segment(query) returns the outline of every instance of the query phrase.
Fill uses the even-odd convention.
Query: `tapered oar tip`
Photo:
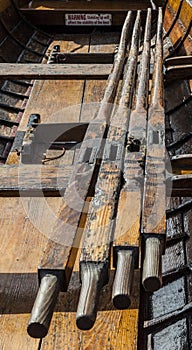
[[[150,276],[152,277],[147,277],[147,278],[143,280],[143,285],[144,289],[148,292],[154,292],[161,288],[162,284],[161,278],[157,276]]]
[[[131,300],[129,296],[127,295],[120,294],[113,297],[113,304],[115,308],[125,310],[123,309],[128,309],[131,303]]]
[[[32,323],[28,324],[27,331],[29,335],[30,336],[34,338],[43,338],[47,335],[48,331],[48,327],[47,329],[44,325],[37,322]]]
[[[82,330],[87,331],[85,330],[90,330],[94,325],[96,319],[97,318],[93,316],[95,315],[90,316],[86,315],[78,315],[76,319],[76,324],[79,329]]]

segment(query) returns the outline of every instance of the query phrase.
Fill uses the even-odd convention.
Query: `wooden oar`
[[[144,250],[143,270],[142,281],[145,290],[152,292],[160,288],[162,284],[161,267],[161,254],[165,251],[166,233],[166,193],[165,170],[165,114],[163,104],[163,42],[162,35],[163,15],[162,8],[159,8],[156,43],[152,88],[148,120],[147,135],[147,147],[145,171],[144,192],[142,214],[142,219],[141,223],[142,227],[142,235]]]
[[[118,85],[123,69],[126,56],[128,43],[132,30],[132,23],[134,19],[134,13],[128,12],[122,31],[118,52],[115,58],[112,72],[108,80],[106,90],[96,118],[89,124],[82,144],[80,148],[78,160],[74,166],[74,170],[67,187],[63,199],[63,204],[60,210],[56,224],[53,228],[52,240],[49,239],[42,258],[39,269],[40,286],[27,328],[29,336],[42,338],[47,334],[56,301],[59,291],[66,291],[68,286],[80,242],[85,216],[83,212],[87,196],[90,195],[91,187],[98,168],[98,161],[102,156],[105,136],[111,113]]]
[[[143,178],[146,147],[147,110],[148,104],[148,89],[149,75],[150,53],[151,31],[151,10],[148,10],[143,47],[140,70],[138,76],[138,86],[136,94],[136,104],[135,109],[131,112],[128,137],[128,143],[124,161],[124,185],[120,193],[113,244],[113,266],[117,268],[113,285],[112,297],[115,308],[124,309],[128,308],[131,302],[131,293],[134,268],[138,268],[140,233],[141,206],[143,191]]]
[[[85,235],[82,252],[80,259],[80,275],[82,284],[80,296],[78,305],[76,322],[78,327],[83,330],[91,329],[95,321],[97,312],[97,304],[101,288],[108,282],[108,274],[110,255],[110,245],[112,238],[114,220],[122,178],[121,177],[125,148],[126,137],[130,112],[130,109],[135,81],[135,76],[139,43],[140,35],[140,11],[138,11],[134,27],[131,47],[123,79],[123,86],[119,106],[112,116],[110,125],[104,150],[104,154],[99,172],[95,190],[95,194],[90,205],[85,231]]]

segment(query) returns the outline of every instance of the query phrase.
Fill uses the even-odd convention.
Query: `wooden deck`
[[[118,311],[113,309],[110,298],[113,271],[111,271],[110,285],[106,287],[101,296],[97,321],[93,329],[85,332],[78,331],[75,322],[75,316],[80,284],[78,270],[78,257],[72,277],[68,294],[61,293],[53,318],[49,334],[42,343],[29,337],[26,332],[26,327],[37,291],[38,286],[37,275],[37,267],[58,210],[62,199],[56,198],[11,198],[1,199],[1,227],[0,234],[2,254],[0,259],[2,288],[1,306],[3,310],[0,327],[1,339],[1,347],[7,350],[11,349],[14,340],[14,349],[42,349],[98,349],[136,349],[137,343],[138,312],[139,300],[139,275],[136,274],[133,298],[133,304],[130,310]],[[86,122],[93,118],[95,114],[105,89],[106,81],[99,80],[85,81],[81,80],[75,81],[39,81],[35,83],[32,93],[18,130],[25,131],[30,113],[40,113],[42,123],[81,121]],[[97,34],[89,35],[62,36],[51,45],[60,44],[63,51],[90,52],[113,52],[115,46],[119,39],[119,34],[101,35]],[[59,164],[72,165],[75,155],[73,151],[67,151]],[[11,153],[8,159],[7,164],[17,163],[17,153]],[[49,151],[52,156],[60,151]]]

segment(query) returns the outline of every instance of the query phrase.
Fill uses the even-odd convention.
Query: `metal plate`
[[[112,15],[110,14],[100,13],[72,13],[70,14],[65,14],[65,25],[70,26],[111,26],[112,24]]]

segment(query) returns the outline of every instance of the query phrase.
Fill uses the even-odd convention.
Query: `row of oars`
[[[58,220],[53,230],[53,239],[48,241],[39,269],[40,286],[28,326],[28,333],[34,337],[43,337],[47,334],[54,308],[59,292],[67,290],[78,249],[83,234],[83,245],[80,260],[80,277],[82,284],[77,313],[77,326],[82,330],[90,329],[96,320],[98,298],[102,287],[108,282],[108,275],[111,259],[116,272],[113,288],[112,296],[114,304],[117,308],[123,309],[129,307],[131,300],[131,290],[134,268],[139,268],[139,246],[144,246],[143,277],[143,284],[146,290],[154,291],[161,286],[161,252],[164,248],[165,234],[165,212],[164,129],[162,57],[162,11],[160,7],[157,28],[156,50],[153,73],[153,83],[149,109],[149,78],[151,23],[151,8],[147,13],[143,49],[137,83],[136,78],[138,57],[141,40],[141,12],[137,10],[137,15],[130,11],[127,16],[122,31],[118,52],[115,57],[113,68],[108,80],[105,94],[96,118],[90,123],[81,146],[78,159],[63,198],[63,204],[60,211]],[[124,68],[120,101],[117,107],[113,108],[116,92]],[[91,193],[94,186],[94,194],[85,219],[86,199]],[[129,49],[128,58],[124,67],[125,59]],[[111,245],[113,241],[113,253],[111,257]],[[124,177],[124,184],[122,188],[122,172]]]

